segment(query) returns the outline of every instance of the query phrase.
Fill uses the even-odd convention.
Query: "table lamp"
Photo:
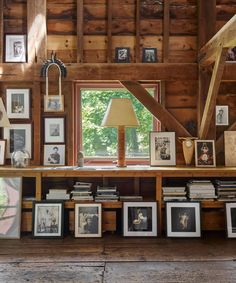
[[[117,152],[118,156],[117,167],[126,167],[125,154],[125,127],[135,127],[139,126],[139,123],[137,117],[135,113],[130,99],[126,98],[114,98],[112,99],[111,99],[108,106],[104,117],[102,122],[102,126],[107,127],[117,127],[118,129],[118,148]]]

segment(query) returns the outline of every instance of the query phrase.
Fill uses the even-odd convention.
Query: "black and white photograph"
[[[175,137],[175,133],[173,132],[150,132],[150,165],[153,166],[167,166],[176,165],[176,152]]]
[[[195,166],[198,167],[214,167],[216,166],[215,151],[215,144],[214,140],[195,140]]]
[[[201,237],[201,223],[200,206],[200,202],[166,202],[166,209],[167,237]]]
[[[58,144],[55,144],[51,145],[44,145],[44,165],[65,165],[65,145]]]
[[[0,165],[4,165],[5,164],[6,152],[6,140],[0,139]]]
[[[119,47],[115,48],[115,59],[116,63],[129,63],[130,61],[130,48],[124,47]]]
[[[62,95],[54,95],[46,96],[45,94],[44,99],[44,112],[63,112],[64,110],[64,96]]]
[[[229,117],[228,108],[230,108],[226,105],[216,105],[216,125],[219,126],[225,126],[229,125]]]
[[[30,117],[30,94],[29,89],[7,89],[6,91],[7,111],[8,118],[19,119],[29,119]]]
[[[64,133],[64,118],[53,118],[49,117],[51,118],[46,118],[44,119],[45,135],[45,143],[64,143],[65,138]]]
[[[225,203],[226,218],[227,234],[228,238],[236,238],[236,202],[227,202],[229,203]]]
[[[233,47],[228,49],[226,60],[227,61],[236,61],[236,46]]]
[[[31,124],[11,124],[9,128],[4,128],[4,137],[7,141],[7,147],[6,156],[7,158],[11,158],[12,153],[16,151],[25,150],[29,153],[29,157],[31,157],[32,151],[32,129]]]
[[[18,34],[6,34],[5,37],[5,62],[26,62],[27,60],[27,58],[26,49],[27,51],[26,35]]]
[[[89,204],[75,204],[75,237],[101,237],[102,235],[102,208],[101,204],[87,203]]]
[[[64,219],[63,220],[64,212],[64,205],[62,201],[54,201],[56,202],[50,201],[36,201],[34,202],[33,203],[33,215],[32,219],[33,221],[32,226],[33,236],[39,238],[43,237],[50,238],[59,238],[63,237],[63,233],[64,225],[63,227]]]
[[[123,205],[123,235],[126,236],[157,236],[157,203],[155,202],[124,202]]]
[[[157,55],[157,48],[143,48],[142,51],[142,62],[145,63],[154,63],[158,62]]]

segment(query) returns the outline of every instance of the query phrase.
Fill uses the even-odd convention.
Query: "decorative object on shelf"
[[[228,107],[229,109],[228,105],[216,105],[216,125],[219,126],[225,126],[229,125],[229,118]]]
[[[196,137],[181,137],[177,138],[182,142],[183,153],[184,155],[185,163],[187,166],[191,165],[192,160],[194,152],[194,140],[199,139]]]
[[[15,62],[13,63],[22,62],[26,62],[27,60],[27,50],[26,35],[20,34],[6,34],[5,37],[5,62]]]
[[[224,134],[224,143],[225,151],[224,149],[225,155],[225,166],[236,166],[236,131],[225,131]]]
[[[45,143],[64,143],[65,141],[65,128],[64,117],[59,118],[49,117],[44,119],[44,127],[45,131],[44,138]]]
[[[79,151],[77,155],[77,166],[79,167],[83,167],[84,165],[84,155],[82,151]]]
[[[176,165],[176,153],[175,136],[175,132],[159,132],[153,131],[155,132],[150,132],[150,165],[153,166],[163,166]]]
[[[214,140],[195,140],[195,166],[198,167],[214,167],[216,166],[215,153],[215,144]]]
[[[130,61],[130,48],[124,47],[119,47],[115,48],[115,62],[118,63],[129,63]]]
[[[13,167],[20,168],[24,168],[28,166],[29,166],[30,162],[30,156],[26,149],[22,149],[20,150],[14,151],[11,156],[11,164]]]
[[[201,237],[201,223],[200,206],[200,202],[166,202],[166,209],[167,237]]]
[[[157,55],[157,48],[143,48],[142,51],[142,62],[145,63],[154,63],[158,62]]]
[[[4,165],[5,164],[6,152],[6,140],[2,139],[1,141],[0,139],[0,165]]]
[[[64,96],[62,95],[61,86],[61,78],[63,77],[65,78],[67,74],[67,71],[65,66],[63,62],[60,60],[56,58],[56,53],[52,52],[51,54],[51,58],[45,61],[41,69],[41,75],[42,77],[46,77],[46,94],[44,97],[44,111],[47,112],[60,112],[64,111]],[[58,95],[49,95],[49,89],[48,74],[49,70],[52,66],[56,66],[59,73],[58,80]]]
[[[157,203],[155,202],[124,202],[123,205],[123,235],[126,236],[157,236]]]
[[[54,144],[52,145],[44,145],[44,165],[56,165],[54,166],[61,165],[65,165],[65,145]]]
[[[236,238],[236,203],[234,202],[232,203],[225,203],[226,216],[227,234],[228,238]]]
[[[136,115],[133,108],[131,100],[127,98],[114,98],[110,100],[110,101],[103,119],[102,124],[103,127],[117,127],[118,129],[118,159],[117,166],[120,167],[126,167],[125,154],[125,127],[135,127],[139,126],[139,123]]]
[[[0,98],[0,127],[10,127],[10,123],[5,109],[2,98]]]

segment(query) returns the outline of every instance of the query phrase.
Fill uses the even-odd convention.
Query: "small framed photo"
[[[214,167],[216,166],[215,151],[215,144],[214,140],[195,140],[195,166],[198,167]]]
[[[26,62],[27,60],[27,48],[26,35],[18,34],[6,34],[5,37],[5,62]]]
[[[123,205],[123,232],[124,236],[157,236],[157,203],[155,202],[124,202]]]
[[[227,234],[228,238],[236,238],[236,202],[232,203],[225,203],[226,219],[227,230]]]
[[[33,237],[40,238],[61,238],[63,237],[64,227],[63,222],[64,224],[64,206],[63,201],[34,201],[33,204],[33,208],[32,227]]]
[[[145,63],[154,63],[158,62],[157,57],[157,48],[143,48],[142,51],[142,62]]]
[[[229,119],[228,106],[226,105],[217,105],[216,108],[216,125],[219,126],[225,126],[229,125]]]
[[[0,165],[4,165],[5,164],[6,152],[6,140],[0,140]]]
[[[44,99],[44,112],[63,112],[64,110],[64,96],[62,95],[54,95],[46,96],[45,94]]]
[[[75,237],[101,237],[102,235],[102,205],[98,203],[97,204],[91,203],[84,204],[86,203],[82,204],[75,204]]]
[[[175,132],[150,132],[150,165],[153,166],[167,166],[176,165],[176,153],[175,136]]]
[[[52,145],[44,145],[44,165],[65,165],[65,145],[54,144]]]
[[[122,47],[119,47],[115,48],[115,59],[116,63],[129,63],[130,61],[130,48]]]
[[[45,118],[44,121],[45,136],[44,134],[45,139],[45,143],[64,143],[65,139],[64,132],[65,127],[64,124],[64,118],[55,118],[49,117],[51,118]]]
[[[30,117],[30,93],[29,89],[7,89],[6,92],[6,96],[7,112],[8,118],[19,119],[29,119]]]
[[[32,125],[30,124],[11,124],[9,128],[4,128],[3,136],[7,141],[7,147],[6,156],[7,158],[11,158],[11,154],[15,151],[21,150],[25,150],[29,153],[30,159],[32,155]]]
[[[224,149],[225,155],[225,166],[236,166],[236,131],[224,131],[224,143],[225,151]]]
[[[166,217],[167,233],[167,237],[201,237],[201,221],[200,206],[200,202],[166,202]]]

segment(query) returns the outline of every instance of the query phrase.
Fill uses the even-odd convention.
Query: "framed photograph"
[[[130,61],[130,48],[122,47],[119,47],[115,48],[115,62],[118,63],[129,63]]]
[[[216,108],[216,125],[219,126],[225,126],[229,125],[229,121],[228,106],[226,105],[217,105]]]
[[[201,223],[200,206],[200,202],[166,202],[166,217],[167,233],[167,237],[201,237]]]
[[[18,34],[6,34],[5,37],[5,62],[26,62],[27,60],[27,48],[26,35]]]
[[[226,60],[227,61],[236,61],[236,46],[233,47],[228,49]]]
[[[63,112],[64,110],[64,97],[62,94],[61,96],[57,95],[53,95],[47,96],[45,94],[44,99],[44,112]]]
[[[126,236],[157,236],[157,203],[155,202],[124,202],[123,205],[123,235]]]
[[[236,202],[232,203],[225,203],[226,219],[227,230],[227,234],[228,238],[236,238]]]
[[[158,62],[157,57],[157,48],[143,48],[142,51],[142,62],[147,63],[154,63]]]
[[[195,140],[195,166],[198,167],[214,167],[216,166],[215,151],[215,144],[214,140]]]
[[[7,147],[6,156],[7,158],[11,158],[11,154],[15,151],[20,150],[26,150],[29,154],[30,158],[32,155],[32,125],[30,124],[11,124],[9,128],[4,128],[4,132],[3,133],[4,137],[7,141]]]
[[[29,89],[7,89],[6,92],[6,96],[7,112],[8,118],[19,119],[29,119],[30,117],[30,93]]]
[[[20,239],[21,219],[21,205],[22,185],[22,181],[21,177],[0,177],[0,182],[1,186],[0,193],[0,238],[11,239]]]
[[[176,151],[175,136],[175,132],[150,132],[150,165],[153,166],[167,166],[176,165]]]
[[[44,145],[44,165],[65,165],[65,145],[62,145],[55,144],[51,145]]]
[[[63,237],[64,227],[63,222],[64,224],[64,205],[63,201],[34,201],[33,204],[33,208],[32,227],[33,237],[42,238],[42,237],[51,238],[61,238]]]
[[[102,235],[102,205],[98,203],[97,204],[93,203],[86,203],[88,204],[82,203],[84,204],[75,204],[75,237],[101,237]]]
[[[6,140],[0,140],[0,165],[4,165],[5,164],[6,152]]]
[[[64,143],[65,139],[64,132],[64,118],[53,118],[49,117],[51,118],[45,118],[44,120],[45,138],[45,143]]]
[[[225,166],[236,166],[236,131],[224,131],[224,143],[225,151],[224,149],[225,155]]]

